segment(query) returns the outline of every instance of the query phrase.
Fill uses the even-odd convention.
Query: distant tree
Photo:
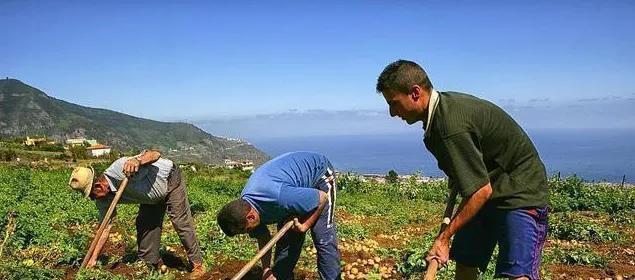
[[[386,181],[391,184],[396,184],[399,182],[399,178],[397,172],[393,170],[390,170],[385,177]]]
[[[17,158],[17,153],[12,149],[0,149],[0,160],[7,161],[11,161]]]
[[[73,146],[69,147],[69,150],[73,159],[86,159],[87,157],[87,151],[85,146],[81,145],[76,145],[78,146]]]
[[[108,155],[108,159],[112,162],[113,162],[123,156],[123,153],[116,149],[112,149],[110,153]]]
[[[64,150],[64,148],[62,144],[58,143],[51,144],[47,143],[39,143],[32,147],[32,150],[36,150],[54,152],[63,152]]]

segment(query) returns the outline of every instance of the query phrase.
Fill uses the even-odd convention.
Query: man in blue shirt
[[[267,252],[261,260],[263,268],[263,279],[293,279],[293,270],[298,260],[307,230],[311,229],[312,238],[317,251],[318,271],[321,279],[341,279],[340,256],[337,246],[336,228],[334,220],[334,209],[336,197],[335,175],[332,165],[325,156],[310,152],[292,152],[280,156],[271,160],[259,167],[249,179],[239,199],[233,201],[224,206],[218,214],[218,223],[224,233],[230,236],[245,233],[258,240],[260,249],[271,239],[271,234],[265,225],[277,223],[279,230],[287,221],[294,219],[294,231],[288,233],[277,242],[273,268],[271,268],[271,253]]]

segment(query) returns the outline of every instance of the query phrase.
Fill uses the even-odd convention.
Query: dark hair
[[[418,85],[429,90],[433,87],[431,82],[429,79],[427,74],[424,69],[415,62],[404,60],[398,60],[385,67],[385,68],[379,76],[377,81],[376,90],[378,93],[382,93],[388,90],[392,90],[404,93],[410,92],[410,88],[415,85]]]
[[[247,223],[246,217],[251,208],[249,203],[242,199],[238,199],[228,203],[218,212],[217,216],[217,220],[218,224],[223,232],[228,236],[233,236],[239,233],[243,233]]]

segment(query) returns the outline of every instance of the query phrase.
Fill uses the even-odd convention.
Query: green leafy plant
[[[549,225],[549,236],[556,239],[567,240],[589,241],[598,242],[615,241],[620,240],[620,233],[607,226],[577,215],[573,213],[559,213],[552,216]]]
[[[546,263],[559,263],[571,265],[589,265],[595,267],[601,268],[606,267],[608,262],[606,258],[599,255],[590,249],[585,247],[573,248],[563,248],[557,247],[550,251],[549,251],[544,255],[544,259]]]

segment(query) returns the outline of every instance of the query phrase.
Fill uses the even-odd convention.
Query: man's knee
[[[477,280],[478,278],[479,271],[477,267],[473,267],[467,266],[457,262],[456,265],[456,269],[455,280]]]

